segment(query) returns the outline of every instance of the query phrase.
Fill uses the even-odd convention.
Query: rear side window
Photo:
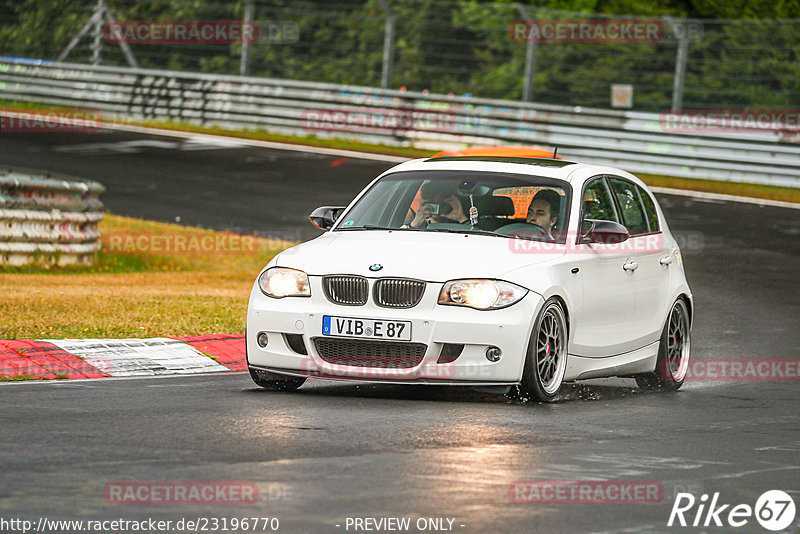
[[[624,224],[631,235],[646,233],[648,232],[648,225],[636,185],[626,180],[615,178],[610,178],[609,181],[620,208]]]
[[[637,186],[645,211],[646,216],[649,224],[649,228],[651,232],[656,232],[660,230],[657,212],[655,206],[654,202],[649,193],[641,187]]]
[[[618,222],[611,197],[603,179],[598,178],[591,181],[585,188],[582,207],[583,219],[589,219],[606,220]]]

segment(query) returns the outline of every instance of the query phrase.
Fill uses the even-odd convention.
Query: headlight
[[[517,302],[527,294],[528,290],[517,285],[504,281],[472,279],[450,281],[444,284],[440,293],[438,303],[446,305],[457,305],[469,307],[481,310],[498,309],[507,307]]]
[[[311,293],[307,274],[302,271],[294,269],[279,267],[272,267],[264,272],[259,276],[258,283],[262,292],[268,296],[275,298],[280,298],[292,296],[296,296],[309,297]]]

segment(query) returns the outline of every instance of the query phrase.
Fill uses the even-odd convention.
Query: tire
[[[306,378],[286,376],[249,368],[249,372],[252,379],[256,385],[270,391],[284,391],[289,392],[294,391],[305,383]]]
[[[683,299],[677,299],[673,305],[665,323],[660,340],[656,367],[654,372],[635,376],[639,387],[644,390],[676,391],[683,385],[688,367],[690,355],[691,329],[688,308]]]
[[[559,301],[553,298],[546,301],[537,318],[528,346],[519,393],[523,396],[543,402],[552,402],[556,397],[561,387],[566,368],[568,345],[568,331],[565,313]]]

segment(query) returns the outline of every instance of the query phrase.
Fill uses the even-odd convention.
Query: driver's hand
[[[431,209],[429,205],[425,205],[421,205],[416,214],[410,225],[413,228],[419,228],[425,226],[431,216]]]

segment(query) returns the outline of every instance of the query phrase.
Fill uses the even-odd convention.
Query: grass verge
[[[789,202],[800,203],[800,188],[795,188],[747,183],[729,182],[723,182],[711,180],[673,177],[634,173],[650,186],[689,190],[765,199]]]
[[[0,375],[0,382],[15,381],[41,380],[42,378],[32,376],[30,375],[22,374],[20,375],[10,376]]]
[[[108,338],[177,336],[218,333],[244,333],[247,302],[250,290],[260,269],[276,254],[293,243],[250,237],[255,244],[242,251],[226,250],[200,254],[188,247],[163,254],[152,254],[153,235],[163,244],[165,238],[180,236],[188,239],[219,238],[223,233],[201,229],[135,219],[107,214],[100,224],[104,236],[122,235],[147,236],[144,247],[103,251],[93,266],[46,268],[32,266],[0,268],[0,339],[49,338]]]

